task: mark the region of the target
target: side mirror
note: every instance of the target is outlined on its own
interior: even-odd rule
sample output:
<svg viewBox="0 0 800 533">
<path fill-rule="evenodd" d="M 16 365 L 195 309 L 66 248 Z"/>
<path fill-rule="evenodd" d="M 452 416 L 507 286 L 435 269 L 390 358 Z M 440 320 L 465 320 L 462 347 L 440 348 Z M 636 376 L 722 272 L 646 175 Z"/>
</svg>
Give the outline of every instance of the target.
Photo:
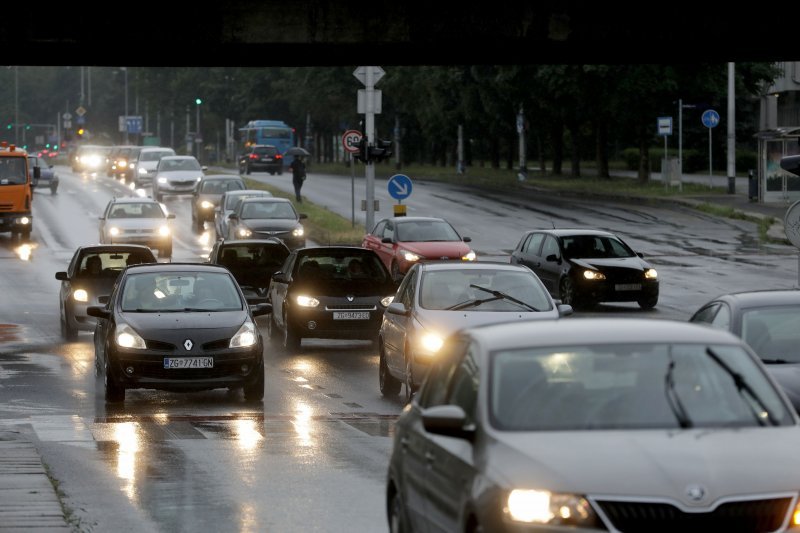
<svg viewBox="0 0 800 533">
<path fill-rule="evenodd" d="M 304 213 L 300 213 L 298 218 L 301 219 L 307 219 L 308 217 L 308 215 Z"/>
<path fill-rule="evenodd" d="M 230 220 L 235 220 L 233 221 L 239 220 L 239 218 L 237 214 L 233 213 L 228 216 L 229 221 Z"/>
<path fill-rule="evenodd" d="M 638 257 L 643 258 L 644 258 L 644 257 L 643 253 L 639 252 L 635 252 Z"/>
<path fill-rule="evenodd" d="M 286 274 L 280 271 L 273 273 L 271 280 L 280 283 L 287 283 L 287 279 Z"/>
<path fill-rule="evenodd" d="M 409 312 L 406 308 L 404 304 L 399 302 L 393 302 L 388 305 L 386 312 L 391 314 L 403 316 L 408 316 Z"/>
<path fill-rule="evenodd" d="M 39 166 L 35 166 L 33 169 L 33 176 L 34 180 L 39 180 L 41 176 L 41 169 Z"/>
<path fill-rule="evenodd" d="M 467 242 L 468 243 L 472 241 L 471 237 L 464 237 L 462 238 L 463 242 Z"/>
<path fill-rule="evenodd" d="M 208 167 L 206 166 L 201 166 L 201 170 L 204 172 L 208 170 Z"/>
<path fill-rule="evenodd" d="M 467 419 L 466 414 L 460 406 L 454 405 L 439 405 L 422 410 L 422 420 L 425 430 L 431 433 L 463 439 L 471 441 L 474 437 L 475 429 L 473 425 L 467 423 Z"/>
<path fill-rule="evenodd" d="M 558 255 L 554 254 L 551 254 L 546 257 L 546 261 L 549 262 L 560 262 L 560 258 Z"/>
<path fill-rule="evenodd" d="M 260 304 L 250 306 L 251 312 L 253 316 L 260 316 L 270 314 L 272 311 L 272 305 L 269 303 L 258 303 Z"/>
<path fill-rule="evenodd" d="M 559 316 L 562 317 L 568 316 L 573 314 L 573 308 L 571 305 L 565 304 L 557 304 L 557 308 L 559 313 Z"/>
<path fill-rule="evenodd" d="M 381 239 L 382 244 L 383 243 L 389 244 L 393 243 L 393 239 L 390 237 L 385 237 Z"/>
<path fill-rule="evenodd" d="M 171 213 L 167 215 L 167 219 L 175 219 L 176 217 L 177 216 L 173 213 Z"/>
<path fill-rule="evenodd" d="M 67 272 L 63 271 L 61 272 L 56 272 L 55 275 L 55 279 L 62 281 L 68 281 L 69 279 L 67 275 Z"/>
<path fill-rule="evenodd" d="M 108 319 L 111 314 L 107 308 L 98 306 L 89 306 L 86 311 L 88 315 L 97 318 L 104 319 Z"/>
</svg>

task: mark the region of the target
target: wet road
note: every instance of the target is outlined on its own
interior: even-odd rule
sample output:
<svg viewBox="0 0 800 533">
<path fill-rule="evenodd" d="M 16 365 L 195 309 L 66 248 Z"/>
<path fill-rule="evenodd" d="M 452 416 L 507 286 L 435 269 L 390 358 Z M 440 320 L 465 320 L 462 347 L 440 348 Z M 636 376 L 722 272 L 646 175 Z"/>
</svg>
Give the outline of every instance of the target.
<svg viewBox="0 0 800 533">
<path fill-rule="evenodd" d="M 91 333 L 81 333 L 77 342 L 63 343 L 59 336 L 56 271 L 64 270 L 76 247 L 98 241 L 97 218 L 112 195 L 130 194 L 130 190 L 109 178 L 80 177 L 58 166 L 61 184 L 57 195 L 35 191 L 34 228 L 26 261 L 24 251 L 5 234 L 0 236 L 0 428 L 20 430 L 37 443 L 71 513 L 70 520 L 79 531 L 386 531 L 383 493 L 393 420 L 403 407 L 400 398 L 382 399 L 377 387 L 377 356 L 365 342 L 304 341 L 300 354 L 288 354 L 268 344 L 266 355 L 266 389 L 263 405 L 246 404 L 240 394 L 218 391 L 184 394 L 144 390 L 128 391 L 124 407 L 106 409 L 101 384 L 94 375 Z M 588 202 L 558 198 L 523 198 L 492 193 L 479 196 L 464 188 L 416 182 L 408 213 L 445 215 L 465 235 L 470 235 L 481 258 L 505 259 L 524 230 L 536 227 L 594 225 L 619 232 L 660 270 L 662 299 L 656 309 L 643 313 L 636 304 L 602 305 L 586 315 L 635 315 L 684 320 L 705 301 L 716 294 L 738 289 L 793 286 L 797 279 L 797 250 L 783 245 L 759 246 L 754 223 L 719 219 L 686 208 Z M 209 236 L 191 231 L 189 197 L 168 197 L 165 202 L 176 217 L 173 261 L 202 261 L 210 248 Z M 350 217 L 349 178 L 311 174 L 302 193 L 309 199 Z M 292 190 L 289 177 L 254 174 L 255 178 Z M 390 213 L 385 181 L 379 180 L 375 190 L 382 196 L 383 215 Z M 363 191 L 363 177 L 356 184 Z"/>
</svg>

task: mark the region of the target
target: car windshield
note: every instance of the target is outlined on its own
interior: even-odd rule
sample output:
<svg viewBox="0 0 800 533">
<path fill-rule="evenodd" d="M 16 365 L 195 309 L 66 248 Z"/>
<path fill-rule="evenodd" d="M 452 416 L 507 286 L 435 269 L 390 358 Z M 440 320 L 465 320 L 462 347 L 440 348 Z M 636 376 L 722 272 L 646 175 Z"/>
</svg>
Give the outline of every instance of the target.
<svg viewBox="0 0 800 533">
<path fill-rule="evenodd" d="M 254 153 L 260 155 L 274 155 L 277 153 L 277 149 L 274 147 L 255 147 L 253 150 Z"/>
<path fill-rule="evenodd" d="M 83 278 L 108 277 L 115 278 L 126 267 L 135 264 L 155 262 L 151 254 L 147 254 L 140 251 L 116 251 L 98 252 L 90 251 L 81 256 L 76 267 L 76 276 Z"/>
<path fill-rule="evenodd" d="M 227 273 L 211 272 L 198 272 L 186 271 L 130 274 L 122 288 L 121 302 L 123 312 L 174 312 L 211 311 L 216 312 L 242 310 L 243 305 L 234 281 Z"/>
<path fill-rule="evenodd" d="M 243 183 L 236 179 L 227 179 L 223 180 L 204 180 L 201 184 L 200 192 L 204 194 L 222 194 L 227 191 L 234 190 L 240 190 L 244 189 Z"/>
<path fill-rule="evenodd" d="M 491 355 L 489 406 L 492 423 L 497 429 L 512 431 L 630 429 L 670 429 L 682 427 L 729 427 L 791 424 L 793 419 L 778 394 L 759 367 L 741 347 L 675 343 L 671 344 L 647 344 L 584 345 L 574 344 L 543 348 L 538 347 L 498 351 Z"/>
<path fill-rule="evenodd" d="M 405 242 L 455 241 L 460 241 L 461 239 L 449 223 L 442 221 L 409 221 L 397 224 L 396 234 L 398 241 Z"/>
<path fill-rule="evenodd" d="M 342 251 L 333 253 L 314 253 L 303 256 L 297 263 L 295 276 L 298 282 L 305 283 L 324 283 L 359 282 L 384 284 L 389 282 L 389 275 L 379 258 L 374 254 L 365 254 L 358 251 Z"/>
<path fill-rule="evenodd" d="M 297 216 L 291 204 L 286 202 L 247 202 L 242 207 L 242 211 L 241 218 L 246 219 L 297 219 Z"/>
<path fill-rule="evenodd" d="M 561 238 L 565 256 L 568 258 L 619 258 L 634 257 L 635 253 L 624 243 L 618 239 L 609 236 L 591 235 L 582 235 L 578 236 L 565 236 Z"/>
<path fill-rule="evenodd" d="M 800 354 L 796 348 L 800 342 L 800 305 L 786 305 L 773 307 L 752 309 L 744 311 L 742 315 L 742 337 L 759 356 L 767 362 L 780 363 L 800 363 Z"/>
<path fill-rule="evenodd" d="M 158 204 L 150 202 L 144 202 L 138 203 L 132 202 L 130 203 L 116 203 L 111 209 L 108 215 L 108 219 L 131 218 L 164 218 L 164 214 L 161 208 Z"/>
<path fill-rule="evenodd" d="M 174 153 L 170 151 L 145 151 L 140 154 L 139 161 L 159 161 L 161 158 L 174 155 Z"/>
<path fill-rule="evenodd" d="M 486 268 L 478 270 L 473 269 L 430 271 L 424 273 L 421 279 L 419 300 L 421 308 L 433 310 L 462 310 L 507 312 L 508 311 L 543 311 L 552 309 L 552 303 L 543 286 L 535 278 L 535 274 L 528 272 Z"/>
<path fill-rule="evenodd" d="M 159 164 L 159 171 L 184 171 L 201 170 L 201 167 L 196 159 L 162 159 Z"/>
<path fill-rule="evenodd" d="M 26 168 L 26 158 L 20 157 L 4 157 L 0 159 L 0 185 L 14 185 L 25 184 L 27 181 Z"/>
<path fill-rule="evenodd" d="M 249 194 L 243 194 L 227 195 L 225 203 L 225 210 L 234 210 L 237 203 L 242 200 L 248 198 L 263 196 L 273 196 L 265 190 L 263 193 Z"/>
<path fill-rule="evenodd" d="M 218 263 L 223 265 L 232 270 L 250 270 L 255 269 L 262 271 L 265 269 L 275 271 L 280 268 L 288 255 L 288 251 L 283 245 L 262 243 L 260 244 L 251 244 L 244 243 L 240 244 L 225 244 L 219 255 Z"/>
</svg>

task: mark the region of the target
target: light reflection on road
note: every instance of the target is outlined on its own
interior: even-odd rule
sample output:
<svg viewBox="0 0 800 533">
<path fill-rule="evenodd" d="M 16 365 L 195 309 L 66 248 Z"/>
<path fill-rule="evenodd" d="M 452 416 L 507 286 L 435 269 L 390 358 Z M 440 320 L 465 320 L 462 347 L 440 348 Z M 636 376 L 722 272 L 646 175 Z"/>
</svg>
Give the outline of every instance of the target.
<svg viewBox="0 0 800 533">
<path fill-rule="evenodd" d="M 136 468 L 137 455 L 140 450 L 140 442 L 138 432 L 138 424 L 135 422 L 122 422 L 114 426 L 114 440 L 117 444 L 117 476 L 125 481 L 122 490 L 131 501 L 135 503 L 137 502 L 136 480 L 135 476 Z"/>
</svg>

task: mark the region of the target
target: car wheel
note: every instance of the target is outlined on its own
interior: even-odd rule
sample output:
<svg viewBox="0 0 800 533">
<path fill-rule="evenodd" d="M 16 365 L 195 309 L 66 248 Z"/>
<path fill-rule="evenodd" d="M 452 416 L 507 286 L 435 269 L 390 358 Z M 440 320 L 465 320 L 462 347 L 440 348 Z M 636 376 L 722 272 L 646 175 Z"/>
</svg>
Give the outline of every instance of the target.
<svg viewBox="0 0 800 533">
<path fill-rule="evenodd" d="M 399 265 L 396 261 L 394 262 L 393 262 L 391 266 L 391 270 L 392 278 L 398 283 L 402 281 L 404 275 L 400 272 Z"/>
<path fill-rule="evenodd" d="M 639 299 L 637 302 L 639 306 L 643 309 L 651 309 L 656 306 L 658 299 L 658 295 L 652 295 Z"/>
<path fill-rule="evenodd" d="M 125 395 L 125 388 L 119 384 L 117 382 L 112 374 L 108 356 L 104 356 L 104 378 L 105 398 L 106 402 L 113 403 L 124 401 Z"/>
<path fill-rule="evenodd" d="M 388 515 L 389 529 L 390 533 L 407 533 L 409 530 L 406 519 L 404 507 L 400 493 L 396 489 L 392 495 L 391 500 L 388 506 Z"/>
<path fill-rule="evenodd" d="M 61 318 L 61 330 L 62 336 L 65 340 L 70 341 L 77 340 L 78 334 L 77 328 L 71 324 L 69 317 L 68 311 L 66 309 L 62 309 Z"/>
<path fill-rule="evenodd" d="M 258 402 L 263 400 L 264 394 L 265 381 L 263 359 L 258 372 L 258 376 L 254 382 L 248 385 L 243 388 L 244 397 L 248 401 Z"/>
<path fill-rule="evenodd" d="M 50 187 L 51 195 L 55 195 L 57 192 L 57 185 L 51 185 Z"/>
<path fill-rule="evenodd" d="M 382 396 L 395 396 L 399 393 L 402 383 L 391 374 L 386 363 L 384 350 L 381 345 L 379 359 L 379 386 Z"/>
<path fill-rule="evenodd" d="M 284 174 L 283 173 L 283 170 L 281 169 L 282 170 L 278 170 L 277 174 L 280 175 Z"/>
<path fill-rule="evenodd" d="M 159 250 L 159 258 L 171 259 L 172 253 L 172 242 L 162 246 Z"/>
<path fill-rule="evenodd" d="M 163 195 L 157 192 L 154 195 L 156 201 L 160 203 L 163 202 Z"/>
<path fill-rule="evenodd" d="M 287 315 L 284 315 L 283 344 L 284 349 L 288 351 L 294 351 L 299 350 L 301 343 L 301 338 L 298 334 L 295 329 L 290 323 Z"/>
<path fill-rule="evenodd" d="M 275 173 L 274 171 L 270 171 L 269 173 L 272 177 L 273 175 L 274 177 Z"/>
<path fill-rule="evenodd" d="M 405 393 L 405 397 L 406 403 L 409 403 L 413 398 L 418 389 L 418 385 L 414 380 L 412 363 L 410 359 L 407 359 L 406 363 L 404 387 Z"/>
<path fill-rule="evenodd" d="M 251 173 L 251 169 L 249 165 L 246 165 L 245 169 L 245 173 L 248 175 L 252 174 Z"/>
</svg>

